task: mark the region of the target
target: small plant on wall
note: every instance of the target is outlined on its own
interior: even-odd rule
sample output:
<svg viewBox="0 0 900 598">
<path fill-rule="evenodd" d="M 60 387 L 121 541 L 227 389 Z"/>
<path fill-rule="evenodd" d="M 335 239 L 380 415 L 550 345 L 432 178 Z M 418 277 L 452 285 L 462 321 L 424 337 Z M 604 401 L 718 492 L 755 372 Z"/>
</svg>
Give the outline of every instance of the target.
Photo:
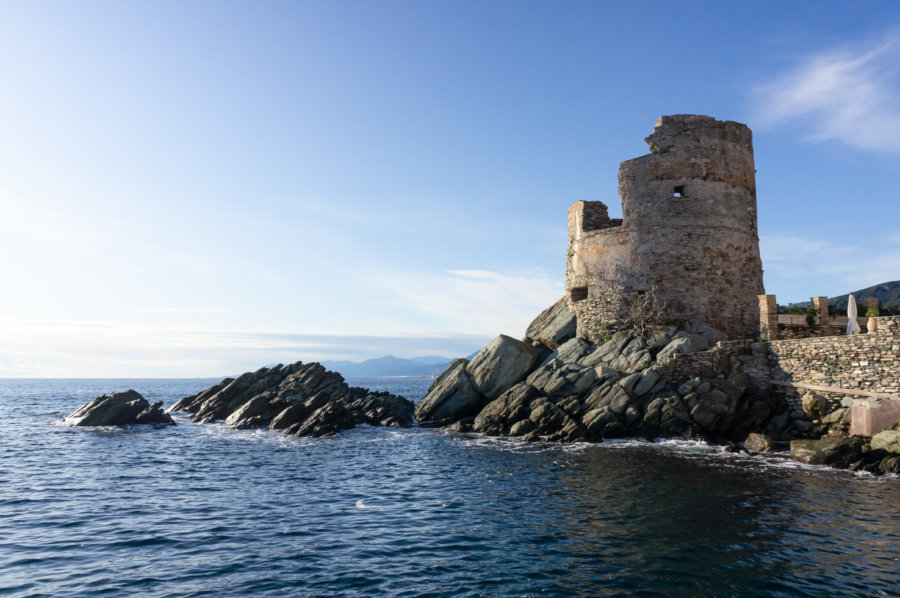
<svg viewBox="0 0 900 598">
<path fill-rule="evenodd" d="M 810 306 L 805 309 L 806 315 L 806 319 L 807 325 L 811 328 L 815 328 L 817 324 L 816 317 L 820 314 L 817 308 L 813 306 Z"/>
</svg>

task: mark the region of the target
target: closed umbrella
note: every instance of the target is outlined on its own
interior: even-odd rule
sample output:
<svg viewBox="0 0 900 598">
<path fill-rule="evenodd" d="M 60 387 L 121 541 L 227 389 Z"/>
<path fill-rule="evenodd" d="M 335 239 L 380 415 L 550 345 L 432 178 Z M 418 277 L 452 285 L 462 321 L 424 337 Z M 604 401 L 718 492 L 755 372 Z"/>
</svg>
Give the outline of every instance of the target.
<svg viewBox="0 0 900 598">
<path fill-rule="evenodd" d="M 848 321 L 846 333 L 848 335 L 852 335 L 859 334 L 861 331 L 860 327 L 856 320 L 857 314 L 857 307 L 855 297 L 850 293 L 848 300 L 848 304 L 847 313 Z"/>
</svg>

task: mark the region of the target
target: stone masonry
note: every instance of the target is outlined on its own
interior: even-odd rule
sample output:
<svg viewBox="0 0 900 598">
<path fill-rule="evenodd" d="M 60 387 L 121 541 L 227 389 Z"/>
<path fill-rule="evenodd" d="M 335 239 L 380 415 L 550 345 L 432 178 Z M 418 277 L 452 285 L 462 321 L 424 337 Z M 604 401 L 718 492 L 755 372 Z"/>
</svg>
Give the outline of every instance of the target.
<svg viewBox="0 0 900 598">
<path fill-rule="evenodd" d="M 717 373 L 717 365 L 721 359 L 737 356 L 753 387 L 759 390 L 770 390 L 785 394 L 789 403 L 794 403 L 799 409 L 799 400 L 804 388 L 792 389 L 782 383 L 809 385 L 842 389 L 839 393 L 816 390 L 825 394 L 859 396 L 858 391 L 879 394 L 888 397 L 900 396 L 900 316 L 878 318 L 878 332 L 868 334 L 755 342 L 744 340 L 720 342 L 711 351 L 677 354 L 655 368 L 662 378 L 675 381 L 698 376 L 711 376 Z"/>
<path fill-rule="evenodd" d="M 578 321 L 578 336 L 595 340 L 641 295 L 652 292 L 665 307 L 665 317 L 703 322 L 734 337 L 756 337 L 759 333 L 759 308 L 757 296 L 763 293 L 762 272 L 757 231 L 755 173 L 751 130 L 743 124 L 695 115 L 661 116 L 647 140 L 652 153 L 620 164 L 619 191 L 622 201 L 623 220 L 610 219 L 604 203 L 579 201 L 570 207 L 566 281 L 567 301 Z"/>
</svg>

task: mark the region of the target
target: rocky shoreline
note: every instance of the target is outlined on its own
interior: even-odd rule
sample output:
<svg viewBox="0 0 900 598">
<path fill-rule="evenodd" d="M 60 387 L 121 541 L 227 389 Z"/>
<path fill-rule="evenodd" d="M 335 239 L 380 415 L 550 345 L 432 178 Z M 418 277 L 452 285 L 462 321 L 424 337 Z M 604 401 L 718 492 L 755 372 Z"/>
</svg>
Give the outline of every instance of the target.
<svg viewBox="0 0 900 598">
<path fill-rule="evenodd" d="M 201 392 L 179 400 L 169 411 L 184 411 L 191 414 L 191 421 L 201 423 L 224 420 L 227 425 L 236 428 L 266 428 L 297 436 L 322 437 L 361 425 L 408 427 L 412 424 L 414 405 L 408 399 L 385 392 L 375 392 L 348 385 L 339 373 L 328 371 L 320 364 L 296 362 L 287 366 L 279 365 L 246 373 L 236 378 L 225 378 L 219 383 Z M 79 419 L 76 425 L 95 426 L 152 423 L 152 417 L 171 424 L 175 423 L 169 414 L 161 411 L 161 402 L 152 406 L 151 416 L 135 407 L 124 409 L 121 404 L 128 401 L 148 403 L 134 390 L 101 396 L 80 408 L 65 419 Z"/>
<path fill-rule="evenodd" d="M 327 371 L 320 363 L 278 365 L 233 377 L 177 402 L 169 411 L 189 413 L 193 423 L 221 421 L 234 428 L 266 428 L 297 436 L 322 437 L 361 425 L 409 427 L 416 420 L 422 425 L 457 432 L 512 437 L 523 441 L 590 442 L 633 437 L 649 439 L 681 437 L 700 439 L 734 450 L 763 453 L 789 442 L 791 459 L 807 463 L 880 473 L 900 473 L 900 423 L 870 438 L 849 435 L 850 409 L 809 392 L 803 399 L 801 412 L 788 406 L 783 395 L 762 391 L 751 385 L 741 356 L 723 354 L 714 358 L 710 375 L 675 380 L 659 366 L 678 353 L 708 351 L 727 337 L 709 326 L 687 322 L 651 327 L 643 337 L 629 330 L 614 331 L 594 343 L 575 336 L 575 317 L 562 299 L 532 321 L 522 341 L 502 334 L 470 360 L 457 359 L 435 380 L 417 406 L 403 397 L 349 386 L 338 372 Z M 175 425 L 170 415 L 132 390 L 98 397 L 66 418 L 81 426 L 142 424 Z"/>
<path fill-rule="evenodd" d="M 790 443 L 793 460 L 878 473 L 900 473 L 900 424 L 871 438 L 848 435 L 849 411 L 839 405 L 831 409 L 826 399 L 810 394 L 803 398 L 803 412 L 790 409 L 782 396 L 753 388 L 738 355 L 714 359 L 715 375 L 678 380 L 665 379 L 656 367 L 677 353 L 707 351 L 726 336 L 708 326 L 689 323 L 653 327 L 644 338 L 625 330 L 613 332 L 596 344 L 575 336 L 575 318 L 562 299 L 531 323 L 522 341 L 501 334 L 470 360 L 456 360 L 437 378 L 416 408 L 416 417 L 423 424 L 456 431 L 515 437 L 525 441 L 600 442 L 606 439 L 688 437 L 725 445 L 731 450 L 771 452 L 778 441 Z"/>
</svg>

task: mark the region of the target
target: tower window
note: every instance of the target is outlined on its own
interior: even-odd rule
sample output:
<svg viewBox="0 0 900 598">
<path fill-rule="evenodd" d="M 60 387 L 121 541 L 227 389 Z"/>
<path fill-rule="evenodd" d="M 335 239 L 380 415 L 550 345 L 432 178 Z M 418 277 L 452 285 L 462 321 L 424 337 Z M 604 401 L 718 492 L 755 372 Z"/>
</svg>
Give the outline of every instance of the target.
<svg viewBox="0 0 900 598">
<path fill-rule="evenodd" d="M 570 297 L 573 302 L 581 301 L 587 299 L 588 295 L 588 287 L 578 287 L 576 288 L 572 288 L 570 292 Z"/>
<path fill-rule="evenodd" d="M 679 186 L 675 186 L 674 189 L 674 197 L 679 198 L 681 198 L 685 196 L 685 186 L 681 185 Z"/>
</svg>

